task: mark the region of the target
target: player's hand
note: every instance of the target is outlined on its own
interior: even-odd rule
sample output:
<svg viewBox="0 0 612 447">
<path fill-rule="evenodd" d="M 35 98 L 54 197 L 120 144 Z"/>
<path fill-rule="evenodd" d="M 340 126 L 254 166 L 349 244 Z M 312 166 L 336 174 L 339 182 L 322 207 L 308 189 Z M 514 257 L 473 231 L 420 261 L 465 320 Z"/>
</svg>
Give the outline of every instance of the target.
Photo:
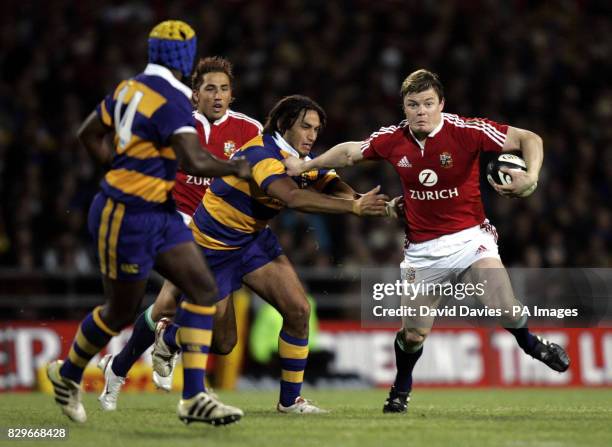
<svg viewBox="0 0 612 447">
<path fill-rule="evenodd" d="M 235 175 L 242 179 L 248 180 L 252 178 L 252 174 L 250 165 L 246 159 L 242 157 L 236 157 L 232 159 L 235 166 Z"/>
<path fill-rule="evenodd" d="M 383 217 L 387 215 L 386 207 L 386 203 L 389 199 L 388 195 L 379 194 L 380 186 L 378 186 L 364 194 L 358 199 L 353 202 L 353 213 L 359 216 L 379 216 Z"/>
<path fill-rule="evenodd" d="M 537 180 L 536 176 L 522 170 L 516 169 L 512 169 L 505 167 L 503 167 L 499 170 L 509 175 L 512 179 L 511 183 L 504 185 L 498 185 L 493 182 L 489 182 L 496 191 L 501 195 L 505 197 L 516 198 L 522 198 L 527 197 L 533 193 L 537 187 Z"/>
<path fill-rule="evenodd" d="M 386 216 L 397 219 L 399 218 L 403 218 L 404 214 L 404 203 L 403 196 L 398 196 L 385 203 L 386 209 Z"/>
<path fill-rule="evenodd" d="M 305 161 L 293 156 L 289 156 L 283 160 L 283 162 L 286 168 L 288 176 L 297 176 L 304 172 L 304 167 Z"/>
</svg>

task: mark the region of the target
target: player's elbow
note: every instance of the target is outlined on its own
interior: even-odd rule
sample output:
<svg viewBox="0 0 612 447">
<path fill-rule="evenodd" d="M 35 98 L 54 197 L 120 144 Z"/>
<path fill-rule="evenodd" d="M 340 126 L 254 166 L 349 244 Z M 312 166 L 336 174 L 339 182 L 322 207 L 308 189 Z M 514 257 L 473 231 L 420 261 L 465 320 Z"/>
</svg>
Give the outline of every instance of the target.
<svg viewBox="0 0 612 447">
<path fill-rule="evenodd" d="M 539 135 L 534 132 L 527 130 L 522 131 L 524 132 L 521 139 L 522 139 L 522 143 L 528 143 L 536 146 L 537 147 L 542 148 L 543 146 L 543 140 Z"/>
<path fill-rule="evenodd" d="M 353 165 L 362 161 L 363 159 L 363 155 L 361 151 L 361 142 L 351 142 L 347 144 L 345 149 L 346 153 L 346 157 L 349 165 Z"/>
<path fill-rule="evenodd" d="M 305 205 L 300 193 L 302 190 L 296 189 L 291 191 L 283 198 L 283 202 L 284 202 L 286 207 L 292 209 L 299 209 Z"/>
<path fill-rule="evenodd" d="M 299 204 L 297 200 L 289 200 L 285 202 L 285 206 L 290 209 L 296 209 L 296 210 L 300 209 L 301 205 Z"/>
<path fill-rule="evenodd" d="M 544 149 L 544 145 L 543 140 L 539 135 L 535 134 L 536 138 L 536 142 L 538 146 L 542 152 L 543 154 Z"/>
<path fill-rule="evenodd" d="M 77 131 L 77 138 L 82 145 L 86 148 L 91 151 L 91 148 L 95 147 L 97 141 L 101 141 L 101 137 L 95 134 L 92 129 L 88 126 L 82 125 Z"/>
<path fill-rule="evenodd" d="M 76 135 L 78 140 L 84 145 L 85 143 L 85 131 L 84 127 L 80 127 L 77 131 Z"/>
<path fill-rule="evenodd" d="M 109 164 L 112 157 L 109 150 L 108 152 L 104 146 L 103 138 L 99 138 L 90 134 L 84 133 L 79 135 L 78 136 L 79 140 L 88 152 L 89 156 L 99 164 L 105 166 Z"/>
<path fill-rule="evenodd" d="M 214 167 L 212 161 L 209 157 L 204 156 L 203 150 L 201 154 L 191 152 L 187 152 L 185 157 L 182 158 L 181 163 L 181 169 L 189 174 L 206 177 L 211 176 Z"/>
<path fill-rule="evenodd" d="M 190 157 L 184 157 L 181 161 L 181 169 L 188 174 L 195 175 L 199 175 L 199 171 L 204 170 L 206 164 L 197 161 Z"/>
</svg>

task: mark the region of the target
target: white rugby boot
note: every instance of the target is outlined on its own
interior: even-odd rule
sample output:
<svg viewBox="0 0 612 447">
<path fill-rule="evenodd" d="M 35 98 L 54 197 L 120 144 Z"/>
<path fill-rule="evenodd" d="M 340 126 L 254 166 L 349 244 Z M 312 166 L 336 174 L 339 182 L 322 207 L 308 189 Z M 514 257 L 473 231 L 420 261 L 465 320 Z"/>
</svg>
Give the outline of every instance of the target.
<svg viewBox="0 0 612 447">
<path fill-rule="evenodd" d="M 179 354 L 175 353 L 171 361 L 171 370 L 169 376 L 165 377 L 161 376 L 153 369 L 152 376 L 152 380 L 155 386 L 159 389 L 168 392 L 172 391 L 173 376 Z"/>
<path fill-rule="evenodd" d="M 152 363 L 154 372 L 160 376 L 166 378 L 170 377 L 174 369 L 175 353 L 163 340 L 163 335 L 166 329 L 172 322 L 169 318 L 162 318 L 156 323 L 155 334 L 155 340 L 152 353 Z"/>
<path fill-rule="evenodd" d="M 193 422 L 202 422 L 217 426 L 230 424 L 239 421 L 244 415 L 243 411 L 238 408 L 224 404 L 213 395 L 205 392 L 201 392 L 190 399 L 185 400 L 181 399 L 178 404 L 177 411 L 179 419 L 186 424 Z"/>
<path fill-rule="evenodd" d="M 329 413 L 329 411 L 318 407 L 310 401 L 306 399 L 301 396 L 298 396 L 295 401 L 293 405 L 286 407 L 279 402 L 277 406 L 277 411 L 283 413 L 306 414 L 322 414 Z"/>
<path fill-rule="evenodd" d="M 62 360 L 57 360 L 48 364 L 46 370 L 47 375 L 53 386 L 55 401 L 60 407 L 63 413 L 72 420 L 78 423 L 85 423 L 87 419 L 86 413 L 83 405 L 81 401 L 81 388 L 79 384 L 69 379 L 65 378 L 60 375 L 60 369 L 63 364 Z"/>
<path fill-rule="evenodd" d="M 103 410 L 108 411 L 115 411 L 117 407 L 117 402 L 120 391 L 125 382 L 125 378 L 117 375 L 112 370 L 113 355 L 108 354 L 101 359 L 97 365 L 103 372 L 105 380 L 105 385 L 102 392 L 98 398 L 99 401 Z"/>
</svg>

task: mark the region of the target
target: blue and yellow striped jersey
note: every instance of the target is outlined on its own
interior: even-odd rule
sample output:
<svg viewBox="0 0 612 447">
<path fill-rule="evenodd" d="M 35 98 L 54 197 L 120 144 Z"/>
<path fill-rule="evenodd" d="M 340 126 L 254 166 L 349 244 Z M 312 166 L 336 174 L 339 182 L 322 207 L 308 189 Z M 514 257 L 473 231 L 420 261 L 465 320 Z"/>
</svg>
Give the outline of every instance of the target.
<svg viewBox="0 0 612 447">
<path fill-rule="evenodd" d="M 253 180 L 244 180 L 234 176 L 227 176 L 214 179 L 195 212 L 191 225 L 196 242 L 203 247 L 218 250 L 230 250 L 242 247 L 254 239 L 259 231 L 265 228 L 270 220 L 277 215 L 284 206 L 282 202 L 267 195 L 266 190 L 273 181 L 287 176 L 282 160 L 297 153 L 277 134 L 273 136 L 265 134 L 249 141 L 238 151 L 232 157 L 245 157 L 252 167 Z M 301 189 L 311 187 L 321 192 L 330 182 L 339 176 L 332 170 L 313 170 L 293 178 Z"/>
<path fill-rule="evenodd" d="M 116 154 L 113 159 L 111 168 L 105 176 L 101 184 L 102 189 L 106 195 L 131 207 L 152 207 L 166 202 L 173 187 L 177 168 L 177 158 L 170 144 L 170 138 L 173 134 L 184 132 L 196 133 L 194 119 L 192 115 L 191 90 L 172 75 L 166 67 L 150 63 L 142 73 L 131 79 L 123 81 L 98 106 L 96 110 L 103 123 L 116 131 L 114 141 Z"/>
</svg>

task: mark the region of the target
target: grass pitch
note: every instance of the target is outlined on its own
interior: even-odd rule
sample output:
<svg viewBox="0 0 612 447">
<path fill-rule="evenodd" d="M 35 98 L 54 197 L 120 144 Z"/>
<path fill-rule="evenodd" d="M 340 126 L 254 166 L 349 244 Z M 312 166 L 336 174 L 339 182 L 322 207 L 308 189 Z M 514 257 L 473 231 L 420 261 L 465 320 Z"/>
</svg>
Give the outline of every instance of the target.
<svg viewBox="0 0 612 447">
<path fill-rule="evenodd" d="M 246 417 L 237 424 L 220 428 L 196 423 L 186 426 L 177 419 L 174 411 L 179 394 L 122 394 L 117 412 L 107 413 L 100 410 L 94 394 L 87 394 L 84 399 L 89 419 L 83 427 L 69 422 L 60 412 L 49 394 L 0 394 L 0 425 L 5 433 L 0 436 L 0 445 L 35 446 L 48 445 L 88 447 L 215 446 L 231 447 L 270 446 L 403 446 L 508 446 L 512 447 L 535 446 L 553 447 L 564 446 L 612 446 L 612 389 L 589 390 L 581 389 L 559 390 L 532 389 L 514 390 L 436 390 L 416 389 L 407 415 L 383 415 L 381 410 L 386 390 L 316 391 L 306 390 L 305 395 L 333 412 L 326 415 L 297 416 L 276 414 L 275 407 L 277 392 L 220 392 L 222 400 L 245 409 Z M 68 441 L 6 441 L 6 427 L 31 427 L 69 427 Z"/>
</svg>

